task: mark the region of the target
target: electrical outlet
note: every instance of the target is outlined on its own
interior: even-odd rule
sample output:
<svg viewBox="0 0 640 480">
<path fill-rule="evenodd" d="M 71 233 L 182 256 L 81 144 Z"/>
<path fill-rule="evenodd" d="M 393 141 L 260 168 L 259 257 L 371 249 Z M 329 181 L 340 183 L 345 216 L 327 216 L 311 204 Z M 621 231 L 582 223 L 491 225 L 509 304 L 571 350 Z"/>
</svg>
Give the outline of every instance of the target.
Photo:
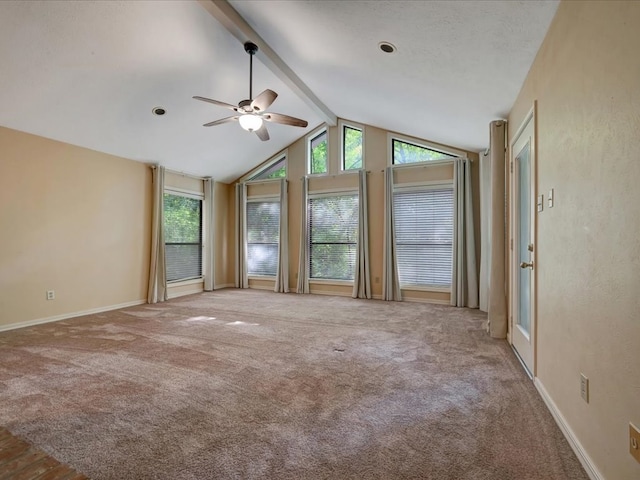
<svg viewBox="0 0 640 480">
<path fill-rule="evenodd" d="M 634 424 L 630 423 L 629 426 L 630 448 L 630 453 L 640 464 L 640 430 Z"/>
<path fill-rule="evenodd" d="M 55 298 L 55 292 L 54 290 L 50 290 L 46 292 L 46 299 L 49 300 L 54 300 Z"/>
<path fill-rule="evenodd" d="M 585 402 L 589 403 L 589 380 L 585 375 L 581 373 L 580 376 L 581 377 L 580 390 L 581 396 Z"/>
</svg>

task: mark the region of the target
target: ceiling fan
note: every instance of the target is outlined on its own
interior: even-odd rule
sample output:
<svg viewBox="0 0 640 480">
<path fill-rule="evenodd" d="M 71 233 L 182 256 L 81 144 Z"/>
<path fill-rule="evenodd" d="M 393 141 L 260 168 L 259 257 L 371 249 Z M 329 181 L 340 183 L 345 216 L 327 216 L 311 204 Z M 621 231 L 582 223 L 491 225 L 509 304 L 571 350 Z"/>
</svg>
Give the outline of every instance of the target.
<svg viewBox="0 0 640 480">
<path fill-rule="evenodd" d="M 245 42 L 244 47 L 245 51 L 249 54 L 250 58 L 249 99 L 240 101 L 238 106 L 215 100 L 199 96 L 193 96 L 194 99 L 214 104 L 235 111 L 239 115 L 223 118 L 202 125 L 206 127 L 232 122 L 238 120 L 242 128 L 250 132 L 255 132 L 258 137 L 263 141 L 269 140 L 269 134 L 264 121 L 299 127 L 307 127 L 308 122 L 297 118 L 282 114 L 268 112 L 264 111 L 274 102 L 277 97 L 277 93 L 271 90 L 267 89 L 262 92 L 254 100 L 252 96 L 252 62 L 253 56 L 258 50 L 258 46 L 251 42 Z"/>
</svg>

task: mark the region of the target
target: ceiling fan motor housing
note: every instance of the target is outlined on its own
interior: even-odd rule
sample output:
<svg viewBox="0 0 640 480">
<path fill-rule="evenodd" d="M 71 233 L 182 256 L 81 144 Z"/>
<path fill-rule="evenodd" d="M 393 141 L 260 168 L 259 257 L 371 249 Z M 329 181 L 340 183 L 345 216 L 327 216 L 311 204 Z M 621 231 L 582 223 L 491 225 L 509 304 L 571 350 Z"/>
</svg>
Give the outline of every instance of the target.
<svg viewBox="0 0 640 480">
<path fill-rule="evenodd" d="M 239 102 L 238 107 L 239 110 L 242 111 L 249 113 L 254 111 L 252 107 L 251 106 L 252 100 L 250 100 L 246 99 Z M 257 106 L 256 109 L 257 111 Z"/>
</svg>

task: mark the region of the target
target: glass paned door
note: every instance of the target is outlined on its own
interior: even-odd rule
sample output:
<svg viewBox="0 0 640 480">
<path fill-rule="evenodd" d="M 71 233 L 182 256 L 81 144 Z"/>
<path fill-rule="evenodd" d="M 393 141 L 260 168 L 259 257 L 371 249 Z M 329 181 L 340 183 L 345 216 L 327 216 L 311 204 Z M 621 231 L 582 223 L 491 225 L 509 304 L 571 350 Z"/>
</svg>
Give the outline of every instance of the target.
<svg viewBox="0 0 640 480">
<path fill-rule="evenodd" d="M 511 235 L 511 249 L 510 262 L 512 275 L 510 285 L 511 297 L 510 313 L 512 320 L 510 324 L 510 340 L 515 350 L 530 374 L 535 376 L 535 251 L 534 251 L 536 203 L 535 166 L 535 157 L 534 116 L 533 109 L 515 136 L 515 141 L 511 145 L 511 203 L 510 207 L 512 224 Z"/>
<path fill-rule="evenodd" d="M 517 256 L 520 267 L 518 271 L 518 307 L 517 324 L 527 338 L 530 337 L 531 320 L 530 309 L 531 300 L 530 296 L 531 290 L 531 268 L 527 265 L 531 265 L 531 252 L 529 248 L 531 233 L 530 211 L 531 207 L 531 184 L 530 179 L 531 163 L 530 159 L 531 153 L 530 143 L 528 141 L 516 157 L 517 168 L 518 198 L 518 205 L 517 230 L 518 240 L 517 244 L 518 252 Z"/>
</svg>

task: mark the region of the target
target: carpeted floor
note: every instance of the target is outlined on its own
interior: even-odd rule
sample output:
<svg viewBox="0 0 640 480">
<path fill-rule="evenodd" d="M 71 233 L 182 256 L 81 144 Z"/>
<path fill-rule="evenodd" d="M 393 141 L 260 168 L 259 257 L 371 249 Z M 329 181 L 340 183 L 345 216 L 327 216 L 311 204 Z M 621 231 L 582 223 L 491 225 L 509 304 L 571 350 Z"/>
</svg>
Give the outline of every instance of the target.
<svg viewBox="0 0 640 480">
<path fill-rule="evenodd" d="M 95 480 L 106 479 L 327 479 L 584 480 L 588 478 L 505 341 L 491 340 L 481 328 L 486 317 L 478 311 L 444 306 L 230 289 L 184 297 L 161 304 L 139 306 L 0 334 L 0 425 Z"/>
</svg>

